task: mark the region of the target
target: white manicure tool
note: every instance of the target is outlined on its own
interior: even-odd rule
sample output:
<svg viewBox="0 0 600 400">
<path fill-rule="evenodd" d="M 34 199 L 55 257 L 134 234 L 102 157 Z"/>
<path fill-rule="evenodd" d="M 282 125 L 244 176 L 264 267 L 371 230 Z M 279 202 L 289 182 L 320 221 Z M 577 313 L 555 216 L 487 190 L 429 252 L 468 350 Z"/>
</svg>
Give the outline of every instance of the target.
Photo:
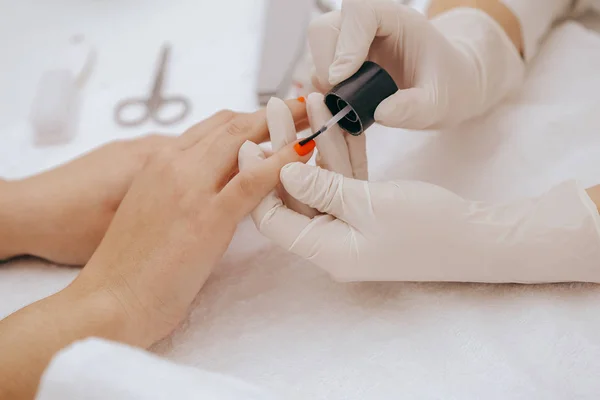
<svg viewBox="0 0 600 400">
<path fill-rule="evenodd" d="M 95 60 L 94 49 L 86 48 L 82 54 L 81 49 L 71 50 L 59 56 L 57 66 L 47 70 L 43 73 L 39 81 L 31 108 L 30 121 L 34 132 L 34 144 L 39 147 L 63 144 L 70 142 L 76 134 L 80 103 L 80 90 L 89 76 Z"/>
</svg>

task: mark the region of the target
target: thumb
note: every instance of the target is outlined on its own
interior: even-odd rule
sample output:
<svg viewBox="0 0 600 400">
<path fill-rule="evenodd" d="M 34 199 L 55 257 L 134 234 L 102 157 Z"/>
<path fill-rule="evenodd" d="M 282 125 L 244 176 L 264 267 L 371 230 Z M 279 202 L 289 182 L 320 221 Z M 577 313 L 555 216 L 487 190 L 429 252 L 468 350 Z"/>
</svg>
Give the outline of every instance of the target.
<svg viewBox="0 0 600 400">
<path fill-rule="evenodd" d="M 368 182 L 347 178 L 340 174 L 317 167 L 296 162 L 286 165 L 281 171 L 280 176 L 283 186 L 291 196 L 323 213 L 328 214 L 356 227 L 360 227 L 361 219 L 370 213 Z"/>
<path fill-rule="evenodd" d="M 239 150 L 238 159 L 240 173 L 233 178 L 221 191 L 217 196 L 219 201 L 228 215 L 240 220 L 252 211 L 269 193 L 275 189 L 279 182 L 279 174 L 282 167 L 290 162 L 307 162 L 313 153 L 299 156 L 294 149 L 294 142 L 266 159 L 259 146 L 252 142 L 246 141 Z"/>
<path fill-rule="evenodd" d="M 246 141 L 240 148 L 238 154 L 238 168 L 240 172 L 246 170 L 255 165 L 256 165 L 266 158 L 265 154 L 260 146 L 250 141 Z"/>
<path fill-rule="evenodd" d="M 297 135 L 293 117 L 288 107 L 283 100 L 276 98 L 271 98 L 266 108 L 267 121 L 272 145 L 272 150 L 276 152 L 293 142 L 297 141 Z M 291 209 L 297 212 L 310 217 L 317 215 L 315 211 L 291 197 L 286 193 L 280 193 L 285 204 Z"/>
<path fill-rule="evenodd" d="M 430 127 L 438 121 L 439 117 L 439 110 L 434 98 L 426 89 L 420 88 L 409 88 L 411 89 L 401 90 L 384 100 L 377 108 L 375 112 L 375 120 L 382 125 L 390 127 L 409 129 L 425 129 Z"/>
</svg>

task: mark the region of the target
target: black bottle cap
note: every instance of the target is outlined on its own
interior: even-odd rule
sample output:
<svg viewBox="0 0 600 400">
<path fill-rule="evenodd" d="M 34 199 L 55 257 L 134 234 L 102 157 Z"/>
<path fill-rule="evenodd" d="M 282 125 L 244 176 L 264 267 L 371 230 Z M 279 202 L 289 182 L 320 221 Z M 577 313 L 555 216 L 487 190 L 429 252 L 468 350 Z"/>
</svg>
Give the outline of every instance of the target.
<svg viewBox="0 0 600 400">
<path fill-rule="evenodd" d="M 356 73 L 346 80 L 333 87 L 325 96 L 324 102 L 333 115 L 334 115 L 349 104 L 353 110 L 344 118 L 338 122 L 339 126 L 352 135 L 359 135 L 372 125 L 375 121 L 374 114 L 377 107 L 382 101 L 396 92 L 398 88 L 392 77 L 382 68 L 374 62 L 366 61 Z"/>
</svg>

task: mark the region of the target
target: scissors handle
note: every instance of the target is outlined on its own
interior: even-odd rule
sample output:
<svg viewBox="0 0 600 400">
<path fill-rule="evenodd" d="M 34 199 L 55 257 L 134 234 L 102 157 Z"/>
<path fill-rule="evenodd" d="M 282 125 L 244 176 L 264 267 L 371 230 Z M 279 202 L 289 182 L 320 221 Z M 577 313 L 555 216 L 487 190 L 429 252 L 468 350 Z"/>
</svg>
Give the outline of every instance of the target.
<svg viewBox="0 0 600 400">
<path fill-rule="evenodd" d="M 190 111 L 190 104 L 188 100 L 181 96 L 174 96 L 166 98 L 161 98 L 160 101 L 155 108 L 151 110 L 151 117 L 157 124 L 165 126 L 177 123 L 185 119 Z M 168 115 L 164 116 L 163 112 L 167 111 L 168 108 Z"/>
<path fill-rule="evenodd" d="M 120 102 L 116 107 L 114 113 L 115 121 L 120 125 L 128 127 L 140 125 L 150 118 L 151 111 L 147 100 L 139 98 L 141 99 L 131 99 Z M 132 117 L 126 117 L 130 112 L 135 116 Z"/>
</svg>

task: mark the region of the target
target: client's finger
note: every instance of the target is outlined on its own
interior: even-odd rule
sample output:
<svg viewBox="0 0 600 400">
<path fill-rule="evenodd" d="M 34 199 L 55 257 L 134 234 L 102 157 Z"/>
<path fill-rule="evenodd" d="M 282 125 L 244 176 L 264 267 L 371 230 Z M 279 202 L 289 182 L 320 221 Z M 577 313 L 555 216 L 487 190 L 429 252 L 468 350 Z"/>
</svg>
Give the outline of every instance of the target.
<svg viewBox="0 0 600 400">
<path fill-rule="evenodd" d="M 267 122 L 267 108 L 263 108 L 248 116 L 253 119 L 254 124 L 254 128 L 245 139 L 257 143 L 261 143 L 270 139 L 269 136 L 269 128 Z M 282 101 L 289 110 L 297 132 L 307 128 L 308 127 L 308 123 L 306 107 L 304 100 L 296 99 Z"/>
<path fill-rule="evenodd" d="M 251 213 L 254 222 L 260 232 L 280 246 L 304 258 L 309 258 L 318 253 L 321 257 L 336 253 L 336 251 L 325 251 L 321 247 L 323 243 L 330 243 L 338 238 L 345 238 L 350 228 L 344 222 L 327 215 L 310 218 L 287 208 L 277 195 L 275 190 L 271 190 L 258 204 Z M 248 142 L 240 150 L 240 170 L 242 174 L 254 169 L 259 168 L 265 163 L 264 155 L 260 148 L 252 143 Z"/>
<path fill-rule="evenodd" d="M 297 140 L 297 133 L 292 113 L 284 101 L 273 96 L 269 101 L 266 108 L 266 119 L 273 152 L 278 151 L 287 145 Z"/>
<path fill-rule="evenodd" d="M 194 145 L 198 140 L 229 122 L 239 114 L 230 110 L 221 110 L 208 118 L 194 125 L 186 130 L 178 139 L 178 147 L 183 150 L 184 150 Z"/>
<path fill-rule="evenodd" d="M 240 173 L 227 184 L 217 196 L 222 205 L 222 209 L 229 215 L 233 215 L 240 219 L 249 214 L 279 183 L 279 175 L 282 167 L 292 162 L 305 162 L 310 159 L 311 153 L 301 157 L 296 153 L 292 144 L 287 146 L 267 159 L 259 163 L 253 162 L 247 162 L 248 159 L 256 161 L 258 152 L 262 152 L 258 146 L 251 142 L 245 142 L 240 149 Z"/>
<path fill-rule="evenodd" d="M 272 150 L 276 152 L 293 142 L 297 142 L 297 135 L 292 113 L 286 104 L 281 100 L 277 98 L 271 98 L 266 107 L 266 115 L 268 127 L 272 144 Z M 280 187 L 279 189 L 281 193 L 284 204 L 291 209 L 301 214 L 311 217 L 319 213 L 287 194 L 284 189 Z"/>
<path fill-rule="evenodd" d="M 256 143 L 261 143 L 268 140 L 268 127 L 266 121 L 266 110 L 262 109 L 250 114 L 224 110 L 217 113 L 205 120 L 189 128 L 180 138 L 180 149 L 188 149 L 211 133 L 218 136 L 226 135 L 238 141 L 240 145 L 246 140 L 250 140 Z M 297 131 L 308 128 L 308 122 L 305 103 L 297 98 L 285 101 L 291 112 Z"/>
<path fill-rule="evenodd" d="M 191 145 L 186 151 L 186 156 L 189 160 L 208 159 L 212 169 L 216 175 L 224 179 L 217 179 L 217 188 L 221 187 L 228 181 L 228 177 L 232 175 L 236 168 L 239 150 L 242 144 L 247 140 L 255 142 L 268 135 L 268 127 L 266 115 L 266 110 L 263 109 L 252 114 L 237 114 L 228 122 L 218 127 L 214 131 L 203 136 L 199 134 L 196 141 L 190 140 Z M 284 104 L 289 119 L 299 119 L 306 115 L 305 104 L 298 100 L 290 100 Z"/>
</svg>

